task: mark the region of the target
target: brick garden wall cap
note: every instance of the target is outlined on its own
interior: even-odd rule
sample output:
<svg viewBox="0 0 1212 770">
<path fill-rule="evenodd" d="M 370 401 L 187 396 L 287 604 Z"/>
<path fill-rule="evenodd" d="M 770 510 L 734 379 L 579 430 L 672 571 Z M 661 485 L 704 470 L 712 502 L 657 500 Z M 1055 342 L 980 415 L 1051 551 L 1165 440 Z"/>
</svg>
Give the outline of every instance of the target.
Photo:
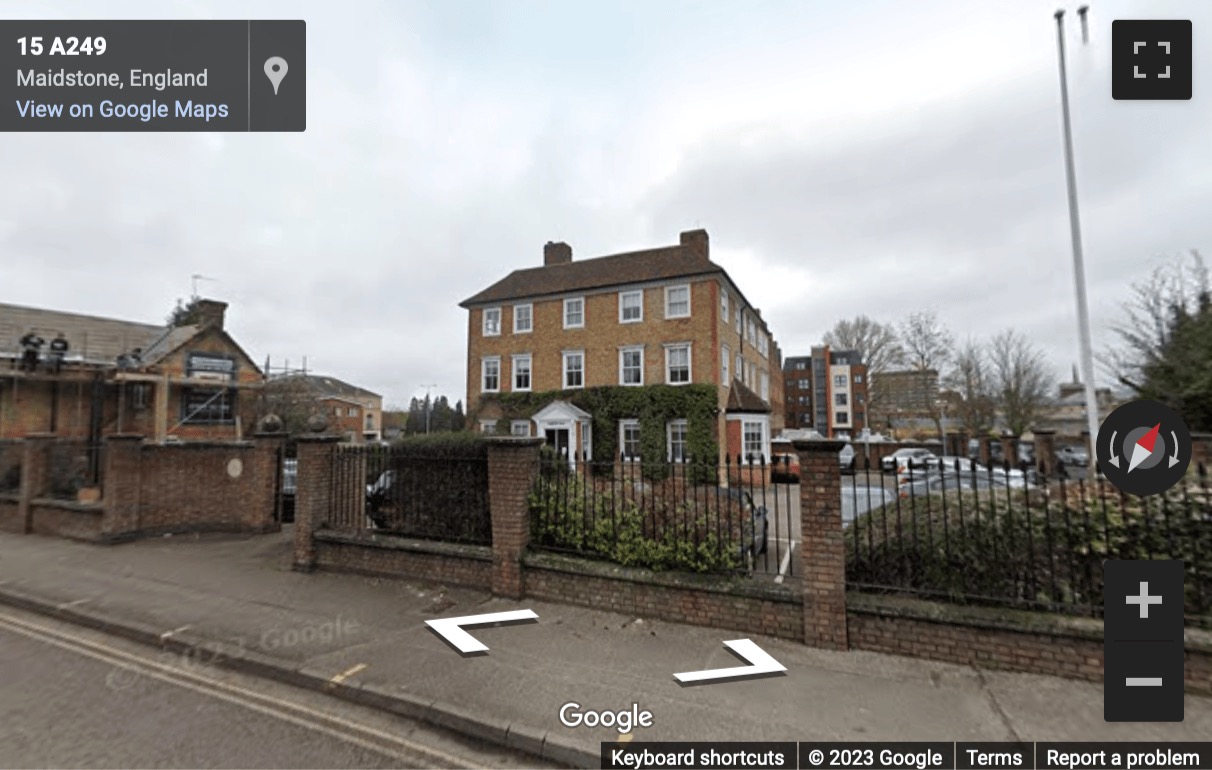
<svg viewBox="0 0 1212 770">
<path fill-rule="evenodd" d="M 795 439 L 790 442 L 796 450 L 801 450 L 839 453 L 848 442 L 836 439 L 819 438 L 821 439 L 810 438 L 808 439 Z"/>
<path fill-rule="evenodd" d="M 341 436 L 334 434 L 323 434 L 317 435 L 314 434 L 310 435 L 302 435 L 297 438 L 297 443 L 336 443 L 341 440 Z"/>
<path fill-rule="evenodd" d="M 145 449 L 156 450 L 167 448 L 175 450 L 234 449 L 249 449 L 256 446 L 254 442 L 246 440 L 222 440 L 212 439 L 210 440 L 200 440 L 157 443 L 153 442 L 146 444 Z"/>
</svg>

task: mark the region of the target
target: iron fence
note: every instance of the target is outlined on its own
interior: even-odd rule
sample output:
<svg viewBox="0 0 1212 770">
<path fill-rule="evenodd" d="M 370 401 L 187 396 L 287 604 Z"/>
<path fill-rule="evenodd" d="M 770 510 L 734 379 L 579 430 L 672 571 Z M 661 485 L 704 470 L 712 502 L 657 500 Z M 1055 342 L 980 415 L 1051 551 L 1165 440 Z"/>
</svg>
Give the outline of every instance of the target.
<svg viewBox="0 0 1212 770">
<path fill-rule="evenodd" d="M 782 579 L 794 575 L 795 565 L 789 554 L 798 537 L 798 492 L 787 486 L 772 486 L 769 481 L 773 469 L 762 456 L 727 458 L 722 465 L 716 460 L 687 460 L 683 462 L 647 462 L 624 456 L 603 460 L 545 454 L 540 458 L 540 471 L 530 496 L 532 547 L 608 560 L 626 566 L 725 574 L 745 573 Z"/>
<path fill-rule="evenodd" d="M 55 441 L 49 445 L 46 461 L 47 476 L 44 491 L 47 497 L 68 500 L 76 500 L 81 490 L 87 488 L 98 488 L 102 486 L 104 445 L 98 442 L 80 441 Z"/>
<path fill-rule="evenodd" d="M 1181 559 L 1186 566 L 1185 610 L 1189 626 L 1212 627 L 1212 496 L 1206 467 L 1200 465 L 1168 493 L 1145 498 L 1123 494 L 1104 480 L 1056 478 L 1042 465 L 986 467 L 958 459 L 947 462 L 934 461 L 898 466 L 891 474 L 867 464 L 843 484 L 846 507 L 847 585 L 858 590 L 903 593 L 963 603 L 989 604 L 1099 617 L 1102 613 L 1103 561 L 1107 559 Z"/>
<path fill-rule="evenodd" d="M 492 539 L 488 491 L 488 465 L 486 448 L 466 447 L 458 454 L 428 452 L 415 447 L 337 445 L 333 455 L 331 510 L 326 523 L 329 528 L 348 531 L 371 529 L 388 534 L 484 545 L 491 545 Z"/>
</svg>

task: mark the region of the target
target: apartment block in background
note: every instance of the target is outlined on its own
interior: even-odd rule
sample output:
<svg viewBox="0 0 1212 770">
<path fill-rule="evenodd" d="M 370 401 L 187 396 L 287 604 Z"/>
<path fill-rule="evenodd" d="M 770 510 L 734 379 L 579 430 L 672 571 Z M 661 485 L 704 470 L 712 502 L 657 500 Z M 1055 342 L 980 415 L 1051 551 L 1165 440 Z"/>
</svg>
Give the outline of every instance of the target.
<svg viewBox="0 0 1212 770">
<path fill-rule="evenodd" d="M 786 358 L 783 367 L 786 427 L 794 429 L 812 429 L 827 437 L 847 438 L 855 436 L 868 426 L 868 380 L 867 369 L 857 351 L 831 350 L 829 346 L 812 347 L 810 356 L 794 356 Z"/>
</svg>

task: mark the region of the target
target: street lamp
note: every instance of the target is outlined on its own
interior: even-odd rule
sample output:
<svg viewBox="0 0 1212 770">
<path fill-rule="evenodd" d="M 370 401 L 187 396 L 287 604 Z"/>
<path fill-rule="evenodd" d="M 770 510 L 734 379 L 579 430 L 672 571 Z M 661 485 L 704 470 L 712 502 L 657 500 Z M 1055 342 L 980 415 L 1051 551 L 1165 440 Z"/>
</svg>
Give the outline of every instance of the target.
<svg viewBox="0 0 1212 770">
<path fill-rule="evenodd" d="M 1076 294 L 1081 366 L 1085 387 L 1087 421 L 1091 439 L 1091 448 L 1089 454 L 1091 479 L 1097 466 L 1096 451 L 1099 422 L 1098 404 L 1094 380 L 1094 368 L 1081 232 L 1076 186 L 1075 169 L 1067 79 L 1064 26 L 1065 10 L 1056 10 L 1058 56 L 1061 96 L 1064 148 Z M 1077 11 L 1082 27 L 1083 43 L 1087 42 L 1087 18 L 1088 6 L 1082 5 Z"/>
<path fill-rule="evenodd" d="M 426 434 L 430 434 L 430 417 L 431 409 L 430 390 L 439 386 L 436 384 L 424 384 L 421 386 L 426 388 L 426 403 L 425 405 L 426 411 L 425 415 L 426 419 Z"/>
</svg>

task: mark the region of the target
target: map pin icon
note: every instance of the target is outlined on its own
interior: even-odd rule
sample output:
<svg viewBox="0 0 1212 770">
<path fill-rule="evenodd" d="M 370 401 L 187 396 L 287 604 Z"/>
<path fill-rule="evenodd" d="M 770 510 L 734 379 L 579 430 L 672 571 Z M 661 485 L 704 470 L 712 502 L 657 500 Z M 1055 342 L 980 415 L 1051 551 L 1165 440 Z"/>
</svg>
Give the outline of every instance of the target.
<svg viewBox="0 0 1212 770">
<path fill-rule="evenodd" d="M 278 94 L 279 85 L 287 73 L 288 69 L 288 64 L 283 58 L 275 56 L 267 59 L 264 65 L 264 71 L 271 82 L 273 86 L 275 95 Z"/>
</svg>

